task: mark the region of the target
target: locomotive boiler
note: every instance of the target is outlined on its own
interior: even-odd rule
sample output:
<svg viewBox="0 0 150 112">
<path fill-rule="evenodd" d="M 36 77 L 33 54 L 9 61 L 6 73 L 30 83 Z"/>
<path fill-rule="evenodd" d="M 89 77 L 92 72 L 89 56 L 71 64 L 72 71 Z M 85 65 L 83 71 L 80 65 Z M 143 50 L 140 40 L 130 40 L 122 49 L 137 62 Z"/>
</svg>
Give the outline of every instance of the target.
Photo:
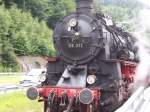
<svg viewBox="0 0 150 112">
<path fill-rule="evenodd" d="M 131 93 L 130 88 L 133 83 L 137 57 L 137 49 L 134 45 L 135 41 L 134 37 L 130 33 L 123 31 L 122 28 L 116 26 L 110 19 L 105 17 L 102 13 L 95 12 L 93 6 L 93 0 L 76 0 L 76 12 L 70 14 L 65 17 L 58 22 L 55 28 L 53 38 L 54 43 L 56 50 L 57 56 L 48 59 L 47 70 L 46 74 L 42 74 L 41 79 L 41 85 L 36 88 L 29 88 L 27 92 L 27 96 L 31 99 L 35 99 L 39 96 L 39 101 L 44 101 L 44 112 L 112 112 L 125 101 L 129 97 Z"/>
</svg>

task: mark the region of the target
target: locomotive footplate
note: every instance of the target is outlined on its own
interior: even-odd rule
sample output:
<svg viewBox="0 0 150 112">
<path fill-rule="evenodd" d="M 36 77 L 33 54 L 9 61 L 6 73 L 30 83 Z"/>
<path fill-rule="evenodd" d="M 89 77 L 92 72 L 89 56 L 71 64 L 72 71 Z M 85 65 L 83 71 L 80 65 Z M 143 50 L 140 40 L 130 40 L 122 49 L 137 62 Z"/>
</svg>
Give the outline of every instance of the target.
<svg viewBox="0 0 150 112">
<path fill-rule="evenodd" d="M 92 89 L 84 88 L 74 88 L 56 87 L 52 87 L 44 86 L 46 87 L 30 88 L 27 91 L 27 97 L 32 100 L 39 98 L 39 101 L 42 101 L 47 102 L 47 108 L 53 112 L 53 111 L 57 111 L 54 109 L 54 107 L 57 107 L 57 110 L 58 112 L 62 112 L 78 111 L 83 110 L 80 112 L 98 112 L 98 111 L 100 107 L 100 99 L 101 93 L 99 88 L 90 88 Z"/>
</svg>

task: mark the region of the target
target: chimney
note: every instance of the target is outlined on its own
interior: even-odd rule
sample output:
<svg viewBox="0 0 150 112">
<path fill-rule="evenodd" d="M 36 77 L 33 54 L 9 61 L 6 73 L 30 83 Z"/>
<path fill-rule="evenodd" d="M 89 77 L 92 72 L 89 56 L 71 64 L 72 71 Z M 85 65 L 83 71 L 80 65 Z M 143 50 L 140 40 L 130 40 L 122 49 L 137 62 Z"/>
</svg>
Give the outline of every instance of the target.
<svg viewBox="0 0 150 112">
<path fill-rule="evenodd" d="M 76 9 L 77 13 L 78 13 L 89 14 L 87 15 L 92 14 L 93 10 L 93 0 L 76 0 Z"/>
</svg>

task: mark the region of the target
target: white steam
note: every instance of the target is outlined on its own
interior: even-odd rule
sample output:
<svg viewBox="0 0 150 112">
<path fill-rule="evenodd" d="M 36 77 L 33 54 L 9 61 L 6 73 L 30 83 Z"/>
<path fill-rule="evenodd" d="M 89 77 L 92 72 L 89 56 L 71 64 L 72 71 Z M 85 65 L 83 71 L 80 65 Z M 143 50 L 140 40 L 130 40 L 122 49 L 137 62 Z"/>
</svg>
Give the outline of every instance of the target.
<svg viewBox="0 0 150 112">
<path fill-rule="evenodd" d="M 139 52 L 140 62 L 138 68 L 137 66 L 137 70 L 135 80 L 135 86 L 136 88 L 141 85 L 141 84 L 146 86 L 148 82 L 147 81 L 150 77 L 150 41 L 150 37 L 148 37 L 147 32 L 150 31 L 150 8 L 147 7 L 150 7 L 150 0 L 137 0 L 142 3 L 143 3 L 145 7 L 139 11 L 139 13 L 137 21 L 138 25 L 137 26 L 136 24 L 137 28 L 135 32 L 135 35 L 139 41 L 138 40 L 137 44 L 139 48 Z"/>
<path fill-rule="evenodd" d="M 150 6 L 150 0 L 138 0 L 139 2 L 145 4 L 146 6 Z"/>
</svg>

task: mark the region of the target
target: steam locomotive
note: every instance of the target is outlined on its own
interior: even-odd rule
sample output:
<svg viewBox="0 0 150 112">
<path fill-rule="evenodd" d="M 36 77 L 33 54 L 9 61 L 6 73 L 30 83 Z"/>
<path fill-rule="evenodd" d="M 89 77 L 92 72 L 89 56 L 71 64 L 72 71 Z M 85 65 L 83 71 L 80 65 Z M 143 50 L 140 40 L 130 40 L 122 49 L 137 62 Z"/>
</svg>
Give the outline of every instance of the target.
<svg viewBox="0 0 150 112">
<path fill-rule="evenodd" d="M 134 45 L 136 40 L 130 33 L 126 32 L 121 28 L 116 26 L 110 19 L 105 17 L 102 13 L 95 12 L 93 6 L 93 0 L 76 0 L 76 12 L 70 14 L 59 21 L 56 26 L 53 37 L 55 47 L 57 53 L 57 57 L 49 58 L 47 66 L 47 72 L 42 74 L 41 79 L 41 85 L 36 88 L 29 88 L 27 91 L 27 96 L 32 100 L 39 98 L 39 101 L 44 101 L 44 112 L 112 112 L 126 100 L 130 96 L 131 92 L 130 88 L 133 84 L 136 65 L 137 55 L 137 49 Z"/>
</svg>

